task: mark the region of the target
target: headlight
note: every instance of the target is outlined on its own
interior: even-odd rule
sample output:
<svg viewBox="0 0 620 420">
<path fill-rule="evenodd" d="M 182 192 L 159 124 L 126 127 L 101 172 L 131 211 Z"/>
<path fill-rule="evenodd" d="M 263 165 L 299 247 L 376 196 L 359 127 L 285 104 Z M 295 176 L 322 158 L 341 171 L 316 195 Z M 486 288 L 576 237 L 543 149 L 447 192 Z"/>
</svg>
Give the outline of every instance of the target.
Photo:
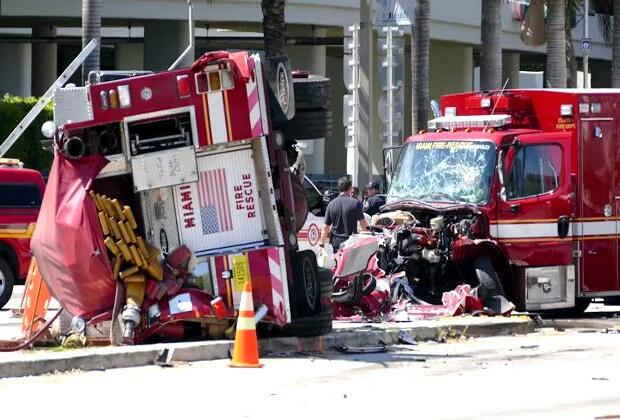
<svg viewBox="0 0 620 420">
<path fill-rule="evenodd" d="M 53 121 L 47 121 L 42 125 L 41 130 L 43 136 L 49 139 L 53 138 L 57 131 L 57 127 Z"/>
</svg>

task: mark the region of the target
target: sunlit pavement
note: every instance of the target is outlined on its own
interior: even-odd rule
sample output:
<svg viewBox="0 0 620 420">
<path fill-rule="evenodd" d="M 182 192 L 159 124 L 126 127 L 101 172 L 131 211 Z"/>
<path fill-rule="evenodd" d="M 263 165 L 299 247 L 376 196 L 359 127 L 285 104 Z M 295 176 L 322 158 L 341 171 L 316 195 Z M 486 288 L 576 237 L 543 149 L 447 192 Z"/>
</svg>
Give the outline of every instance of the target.
<svg viewBox="0 0 620 420">
<path fill-rule="evenodd" d="M 200 412 L 211 417 L 270 419 L 360 418 L 473 419 L 521 418 L 526 419 L 573 419 L 618 418 L 620 409 L 620 334 L 597 332 L 560 331 L 545 328 L 526 336 L 509 336 L 450 341 L 446 343 L 425 342 L 414 346 L 392 346 L 387 353 L 352 355 L 329 352 L 318 355 L 278 354 L 262 359 L 263 369 L 230 369 L 226 360 L 179 364 L 165 368 L 155 366 L 82 373 L 71 373 L 0 380 L 0 394 L 3 414 L 18 413 L 35 398 L 39 407 L 55 407 L 60 400 L 72 412 L 98 414 L 102 418 L 116 412 L 128 416 L 161 418 L 187 416 Z"/>
</svg>

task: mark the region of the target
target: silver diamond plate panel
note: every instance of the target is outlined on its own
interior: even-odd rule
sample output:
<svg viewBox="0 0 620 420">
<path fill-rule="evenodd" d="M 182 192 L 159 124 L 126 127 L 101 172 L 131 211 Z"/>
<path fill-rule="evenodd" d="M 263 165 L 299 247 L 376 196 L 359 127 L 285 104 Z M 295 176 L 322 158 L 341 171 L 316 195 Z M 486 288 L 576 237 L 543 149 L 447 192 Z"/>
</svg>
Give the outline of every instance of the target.
<svg viewBox="0 0 620 420">
<path fill-rule="evenodd" d="M 173 191 L 171 187 L 165 187 L 156 189 L 143 191 L 139 193 L 141 204 L 147 242 L 160 249 L 165 253 L 172 251 L 180 245 L 178 228 L 173 195 Z"/>
<path fill-rule="evenodd" d="M 119 155 L 106 156 L 109 162 L 101 171 L 98 176 L 98 178 L 101 178 L 126 174 L 130 173 L 130 169 L 127 162 L 122 154 L 117 154 Z"/>
<path fill-rule="evenodd" d="M 88 87 L 64 87 L 56 90 L 54 94 L 54 122 L 59 127 L 69 121 L 74 122 L 89 121 L 93 120 L 92 104 L 90 100 Z"/>
</svg>

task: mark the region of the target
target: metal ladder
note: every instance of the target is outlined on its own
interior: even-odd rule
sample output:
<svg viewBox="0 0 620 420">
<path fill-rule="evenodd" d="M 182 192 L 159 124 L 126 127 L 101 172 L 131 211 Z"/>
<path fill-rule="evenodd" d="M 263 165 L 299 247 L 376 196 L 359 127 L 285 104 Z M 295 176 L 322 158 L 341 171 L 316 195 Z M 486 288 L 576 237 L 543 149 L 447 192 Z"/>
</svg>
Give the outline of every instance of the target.
<svg viewBox="0 0 620 420">
<path fill-rule="evenodd" d="M 52 99 L 55 91 L 63 86 L 78 69 L 86 59 L 97 46 L 97 42 L 94 38 L 89 43 L 69 65 L 38 101 L 34 107 L 30 110 L 0 146 L 0 159 L 8 151 Z"/>
</svg>

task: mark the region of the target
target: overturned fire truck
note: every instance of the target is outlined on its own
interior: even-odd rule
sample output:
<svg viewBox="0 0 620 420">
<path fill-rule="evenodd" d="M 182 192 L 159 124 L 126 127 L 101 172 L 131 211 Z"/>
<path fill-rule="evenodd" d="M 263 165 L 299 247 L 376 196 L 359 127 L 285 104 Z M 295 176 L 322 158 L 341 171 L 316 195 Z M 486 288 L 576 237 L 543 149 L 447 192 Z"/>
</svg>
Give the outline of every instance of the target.
<svg viewBox="0 0 620 420">
<path fill-rule="evenodd" d="M 53 296 L 73 318 L 72 327 L 77 332 L 99 331 L 120 319 L 123 343 L 139 343 L 154 337 L 181 339 L 190 336 L 220 336 L 236 316 L 244 283 L 251 280 L 257 315 L 272 325 L 286 326 L 297 335 L 323 334 L 332 328 L 329 303 L 330 275 L 317 269 L 315 253 L 298 250 L 296 234 L 306 218 L 305 197 L 300 175 L 290 168 L 295 157 L 295 139 L 305 139 L 295 120 L 313 120 L 311 138 L 323 137 L 328 127 L 325 108 L 325 79 L 301 74 L 293 78 L 285 60 L 267 64 L 258 54 L 215 52 L 206 54 L 188 68 L 157 73 L 94 73 L 86 87 L 63 87 L 55 91 L 54 123 L 44 129 L 53 135 L 55 157 L 31 246 L 41 273 Z M 290 119 L 294 112 L 294 91 L 301 105 L 295 118 Z"/>
<path fill-rule="evenodd" d="M 405 271 L 409 282 L 419 294 L 431 299 L 463 282 L 481 286 L 482 299 L 503 294 L 521 309 L 583 312 L 593 298 L 604 298 L 606 303 L 617 302 L 620 297 L 619 248 L 620 192 L 619 153 L 615 104 L 620 95 L 617 90 L 512 90 L 502 92 L 468 93 L 444 96 L 427 131 L 408 138 L 394 169 L 386 206 L 373 219 L 374 224 L 384 229 L 376 243 L 381 268 L 388 272 Z"/>
</svg>

